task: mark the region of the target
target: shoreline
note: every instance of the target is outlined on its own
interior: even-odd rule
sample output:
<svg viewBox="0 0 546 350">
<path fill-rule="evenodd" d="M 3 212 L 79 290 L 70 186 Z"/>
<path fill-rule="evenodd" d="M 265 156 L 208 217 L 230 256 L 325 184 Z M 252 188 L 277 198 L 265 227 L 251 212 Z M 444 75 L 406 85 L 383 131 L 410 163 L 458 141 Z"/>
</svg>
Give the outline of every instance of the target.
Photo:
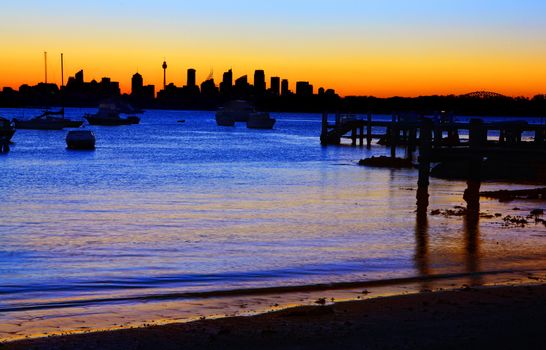
<svg viewBox="0 0 546 350">
<path fill-rule="evenodd" d="M 15 307 L 0 307 L 0 313 L 55 309 L 83 306 L 98 306 L 102 304 L 130 302 L 167 301 L 194 299 L 203 299 L 229 297 L 246 297 L 270 295 L 284 295 L 296 293 L 331 292 L 364 288 L 399 286 L 404 286 L 413 284 L 449 281 L 456 281 L 461 279 L 484 278 L 490 278 L 494 280 L 495 276 L 531 275 L 539 273 L 545 273 L 546 269 L 537 269 L 530 269 L 494 270 L 486 271 L 441 273 L 422 276 L 397 277 L 393 278 L 376 280 L 359 280 L 343 282 L 320 283 L 300 285 L 287 285 L 260 287 L 251 287 L 239 289 L 222 289 L 206 291 L 182 292 L 176 292 L 157 294 L 148 294 L 139 296 L 111 297 L 71 300 Z"/>
<path fill-rule="evenodd" d="M 193 292 L 152 295 L 119 300 L 108 298 L 109 303 L 91 303 L 75 300 L 45 305 L 0 308 L 0 344 L 23 340 L 120 330 L 191 322 L 202 319 L 216 319 L 240 316 L 254 316 L 302 306 L 308 306 L 391 297 L 437 291 L 452 291 L 471 287 L 512 286 L 546 283 L 546 269 L 501 270 L 455 273 L 441 273 L 425 276 L 415 276 L 382 280 L 375 280 L 304 285 L 228 290 L 209 292 Z"/>
<path fill-rule="evenodd" d="M 413 294 L 380 297 L 363 300 L 328 303 L 323 299 L 326 305 L 306 305 L 250 316 L 227 317 L 164 325 L 150 325 L 146 327 L 40 338 L 0 344 L 0 349 L 126 349 L 217 348 L 228 349 L 251 348 L 296 348 L 300 349 L 353 348 L 455 348 L 460 346 L 509 348 L 514 346 L 528 348 L 538 348 L 546 342 L 542 334 L 546 326 L 546 283 L 510 286 L 467 287 L 446 291 L 423 291 Z"/>
</svg>

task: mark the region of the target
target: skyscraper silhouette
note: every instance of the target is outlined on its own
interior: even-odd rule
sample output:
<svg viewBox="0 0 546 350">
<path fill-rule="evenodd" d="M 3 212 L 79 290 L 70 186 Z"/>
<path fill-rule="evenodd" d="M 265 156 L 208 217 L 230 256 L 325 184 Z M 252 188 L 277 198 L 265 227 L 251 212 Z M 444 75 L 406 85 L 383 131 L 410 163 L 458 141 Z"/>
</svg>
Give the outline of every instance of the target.
<svg viewBox="0 0 546 350">
<path fill-rule="evenodd" d="M 192 68 L 191 68 L 187 70 L 187 86 L 191 88 L 196 86 L 196 70 Z"/>
<path fill-rule="evenodd" d="M 266 87 L 265 78 L 265 74 L 263 70 L 255 70 L 254 77 L 254 87 L 255 95 L 258 96 L 263 96 L 265 93 Z"/>
<path fill-rule="evenodd" d="M 271 77 L 270 84 L 270 90 L 273 95 L 278 96 L 280 95 L 280 78 L 278 77 Z"/>
<path fill-rule="evenodd" d="M 221 84 L 220 85 L 220 91 L 222 95 L 229 95 L 231 91 L 233 83 L 233 74 L 231 68 L 229 71 L 224 73 L 223 76 L 223 80 Z"/>
<path fill-rule="evenodd" d="M 287 79 L 283 79 L 282 81 L 281 92 L 282 96 L 286 96 L 290 94 L 289 85 L 289 83 Z"/>
<path fill-rule="evenodd" d="M 143 87 L 143 79 L 142 75 L 137 72 L 132 76 L 131 85 L 131 95 L 135 96 L 139 96 L 141 94 Z"/>
</svg>

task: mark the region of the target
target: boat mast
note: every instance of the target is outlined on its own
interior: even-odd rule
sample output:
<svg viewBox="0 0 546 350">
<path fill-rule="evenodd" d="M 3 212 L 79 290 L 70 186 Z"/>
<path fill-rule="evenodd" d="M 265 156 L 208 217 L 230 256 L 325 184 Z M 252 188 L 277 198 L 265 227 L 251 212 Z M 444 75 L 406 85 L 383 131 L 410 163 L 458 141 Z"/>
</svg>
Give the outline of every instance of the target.
<svg viewBox="0 0 546 350">
<path fill-rule="evenodd" d="M 64 60 L 63 53 L 61 53 L 61 88 L 60 92 L 61 102 L 62 108 L 61 106 L 62 117 L 64 120 L 64 88 Z"/>
<path fill-rule="evenodd" d="M 45 84 L 47 84 L 47 52 L 44 52 L 44 58 L 45 74 Z"/>
<path fill-rule="evenodd" d="M 61 88 L 64 87 L 64 68 L 63 53 L 61 53 Z"/>
</svg>

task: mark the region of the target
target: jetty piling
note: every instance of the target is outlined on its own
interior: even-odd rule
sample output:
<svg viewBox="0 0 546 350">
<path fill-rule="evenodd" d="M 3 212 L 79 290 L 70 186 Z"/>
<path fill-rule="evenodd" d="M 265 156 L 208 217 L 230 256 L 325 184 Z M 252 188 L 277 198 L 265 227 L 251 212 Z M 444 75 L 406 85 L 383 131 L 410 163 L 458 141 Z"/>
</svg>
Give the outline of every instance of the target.
<svg viewBox="0 0 546 350">
<path fill-rule="evenodd" d="M 372 115 L 373 114 L 369 113 L 367 115 L 366 135 L 367 149 L 371 149 L 372 137 Z"/>
<path fill-rule="evenodd" d="M 421 125 L 420 132 L 419 156 L 418 161 L 419 162 L 418 185 L 416 197 L 417 201 L 417 212 L 422 214 L 427 212 L 429 203 L 429 193 L 428 193 L 430 173 L 432 146 L 432 120 L 424 120 Z"/>
<path fill-rule="evenodd" d="M 392 123 L 390 127 L 390 133 L 391 131 L 390 138 L 390 153 L 392 159 L 396 158 L 396 147 L 398 142 L 399 136 L 400 131 L 396 116 L 393 113 L 392 118 Z"/>
</svg>

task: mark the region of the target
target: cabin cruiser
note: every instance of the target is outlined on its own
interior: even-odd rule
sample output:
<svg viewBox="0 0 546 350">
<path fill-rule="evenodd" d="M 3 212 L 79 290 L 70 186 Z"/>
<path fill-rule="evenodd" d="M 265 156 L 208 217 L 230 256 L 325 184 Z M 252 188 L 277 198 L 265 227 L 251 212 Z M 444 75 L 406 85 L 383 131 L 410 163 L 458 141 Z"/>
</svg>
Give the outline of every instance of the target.
<svg viewBox="0 0 546 350">
<path fill-rule="evenodd" d="M 276 121 L 276 118 L 271 118 L 268 112 L 256 112 L 249 114 L 247 122 L 247 128 L 256 129 L 272 129 Z"/>
<path fill-rule="evenodd" d="M 136 116 L 129 116 L 125 118 L 120 117 L 120 113 L 118 109 L 115 104 L 101 104 L 97 113 L 95 114 L 87 114 L 83 117 L 88 121 L 90 125 L 114 126 L 135 124 L 139 124 L 140 118 Z"/>
<path fill-rule="evenodd" d="M 234 100 L 236 101 L 231 101 L 221 108 L 216 112 L 216 121 L 218 125 L 223 126 L 233 126 L 235 122 L 246 122 L 250 114 L 255 112 L 255 111 L 251 104 L 246 101 L 240 100 Z"/>
</svg>

